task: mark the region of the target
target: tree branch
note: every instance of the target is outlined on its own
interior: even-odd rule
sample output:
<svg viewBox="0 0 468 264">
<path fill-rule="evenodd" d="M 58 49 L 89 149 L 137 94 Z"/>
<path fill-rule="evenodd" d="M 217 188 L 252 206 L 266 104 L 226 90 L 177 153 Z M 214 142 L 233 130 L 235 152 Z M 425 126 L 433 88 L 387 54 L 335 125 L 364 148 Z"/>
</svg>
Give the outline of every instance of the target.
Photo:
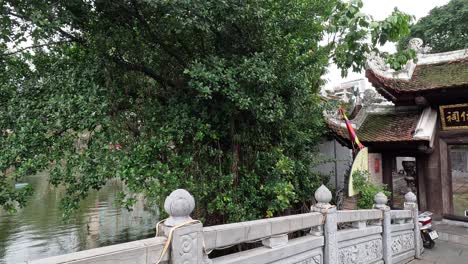
<svg viewBox="0 0 468 264">
<path fill-rule="evenodd" d="M 67 38 L 78 43 L 83 44 L 85 43 L 85 39 L 82 38 L 78 36 L 76 36 L 68 32 L 67 32 L 61 28 L 57 28 L 57 30 L 62 36 Z M 6 14 L 23 20 L 27 22 L 31 22 L 32 24 L 32 20 L 28 17 L 24 15 L 19 14 L 9 11 L 10 12 L 6 12 Z M 51 24 L 55 18 L 49 16 L 48 19 Z"/>
<path fill-rule="evenodd" d="M 160 47 L 160 48 L 171 56 L 178 62 L 179 66 L 182 70 L 185 66 L 185 62 L 179 54 L 178 54 L 172 50 L 170 46 L 166 45 L 162 39 L 156 34 L 154 32 L 149 25 L 148 22 L 143 16 L 140 12 L 137 1 L 133 0 L 132 2 L 133 10 L 129 10 L 124 6 L 125 9 L 134 17 L 141 23 L 146 30 L 152 37 L 156 44 L 157 43 Z"/>
<path fill-rule="evenodd" d="M 6 15 L 10 15 L 17 18 L 27 21 L 28 19 L 24 16 L 11 12 L 5 12 Z"/>
<path fill-rule="evenodd" d="M 73 41 L 84 45 L 85 43 L 85 39 L 82 38 L 71 34 L 67 32 L 60 28 L 57 28 L 58 32 L 63 36 Z"/>
<path fill-rule="evenodd" d="M 152 69 L 142 64 L 131 63 L 126 61 L 121 58 L 116 57 L 112 57 L 113 61 L 127 70 L 132 71 L 140 72 L 149 77 L 155 80 L 163 86 L 165 87 L 168 86 L 175 87 L 175 84 L 171 81 L 164 78 Z"/>
<path fill-rule="evenodd" d="M 43 44 L 39 44 L 33 45 L 19 49 L 14 51 L 1 54 L 0 53 L 0 57 L 2 57 L 14 55 L 22 52 L 26 50 L 31 49 L 43 47 L 47 47 L 52 45 L 56 45 L 69 42 L 71 41 L 57 41 L 55 42 L 51 42 Z"/>
</svg>

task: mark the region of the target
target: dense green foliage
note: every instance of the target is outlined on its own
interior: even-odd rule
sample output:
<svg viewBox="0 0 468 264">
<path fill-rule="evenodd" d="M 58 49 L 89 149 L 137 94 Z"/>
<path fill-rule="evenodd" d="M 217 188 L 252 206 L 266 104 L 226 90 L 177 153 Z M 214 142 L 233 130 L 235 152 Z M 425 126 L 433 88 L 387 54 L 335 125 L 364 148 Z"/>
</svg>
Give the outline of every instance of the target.
<svg viewBox="0 0 468 264">
<path fill-rule="evenodd" d="M 429 15 L 420 19 L 418 22 L 411 26 L 411 31 L 410 35 L 402 39 L 399 43 L 399 48 L 403 50 L 407 46 L 409 39 L 416 37 L 421 38 L 424 42 L 424 44 L 432 48 L 432 53 L 444 52 L 468 48 L 468 0 L 451 0 L 447 5 L 435 8 L 430 11 Z"/>
<path fill-rule="evenodd" d="M 368 171 L 356 171 L 353 175 L 353 186 L 356 192 L 358 193 L 357 206 L 360 209 L 372 209 L 375 203 L 374 198 L 377 193 L 382 192 L 389 198 L 391 194 L 385 185 L 379 185 L 372 183 L 369 179 L 370 175 Z"/>
<path fill-rule="evenodd" d="M 416 58 L 416 52 L 414 49 L 406 48 L 402 50 L 401 50 L 394 54 L 388 54 L 388 53 L 383 56 L 392 69 L 399 70 L 400 70 L 406 66 L 408 61 Z"/>
<path fill-rule="evenodd" d="M 12 210 L 17 202 L 24 206 L 23 196 L 11 190 L 11 182 L 19 181 L 22 176 L 46 169 L 51 170 L 50 182 L 57 186 L 65 186 L 67 194 L 63 204 L 66 213 L 70 213 L 87 194 L 90 189 L 100 189 L 110 178 L 117 177 L 124 181 L 129 191 L 121 197 L 124 205 L 132 205 L 135 193 L 143 193 L 149 203 L 161 205 L 169 192 L 177 188 L 186 188 L 195 196 L 197 207 L 194 217 L 205 220 L 209 224 L 250 219 L 281 214 L 287 209 L 299 209 L 310 200 L 312 193 L 325 179 L 313 171 L 314 147 L 324 130 L 321 103 L 318 94 L 327 65 L 331 59 L 346 73 L 348 67 L 358 71 L 363 67 L 366 53 L 374 49 L 374 44 L 395 41 L 408 31 L 410 17 L 396 10 L 388 20 L 376 22 L 359 11 L 362 6 L 360 1 L 343 2 L 326 0 L 279 1 L 159 0 L 116 0 L 74 1 L 13 0 L 1 2 L 0 68 L 0 205 Z M 16 168 L 10 177 L 5 173 L 8 168 Z"/>
</svg>

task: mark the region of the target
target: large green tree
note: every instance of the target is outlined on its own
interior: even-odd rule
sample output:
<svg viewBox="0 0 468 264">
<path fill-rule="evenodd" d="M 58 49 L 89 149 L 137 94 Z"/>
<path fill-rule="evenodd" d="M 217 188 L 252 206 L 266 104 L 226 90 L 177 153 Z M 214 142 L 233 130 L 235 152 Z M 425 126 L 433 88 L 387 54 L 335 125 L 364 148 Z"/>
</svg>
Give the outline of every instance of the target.
<svg viewBox="0 0 468 264">
<path fill-rule="evenodd" d="M 217 0 L 89 0 L 85 1 L 53 0 L 13 0 L 1 2 L 0 84 L 0 204 L 11 211 L 18 202 L 22 206 L 29 190 L 15 191 L 10 183 L 20 180 L 22 176 L 42 170 L 50 170 L 50 183 L 66 187 L 67 195 L 63 203 L 66 214 L 72 211 L 91 189 L 99 189 L 110 179 L 116 177 L 124 181 L 129 191 L 121 197 L 124 204 L 134 203 L 133 193 L 143 193 L 149 203 L 161 205 L 168 193 L 177 188 L 186 188 L 194 195 L 198 205 L 195 214 L 209 224 L 250 219 L 281 214 L 287 209 L 301 209 L 309 200 L 314 191 L 325 179 L 313 171 L 314 147 L 324 130 L 321 103 L 318 94 L 327 65 L 333 60 L 345 73 L 348 68 L 359 70 L 363 67 L 366 53 L 374 49 L 375 45 L 397 40 L 409 31 L 409 16 L 396 10 L 387 20 L 377 22 L 360 12 L 361 1 L 314 0 L 288 1 L 264 0 L 223 1 Z M 11 175 L 5 171 L 15 168 Z"/>
<path fill-rule="evenodd" d="M 451 0 L 448 4 L 443 6 L 432 9 L 428 15 L 422 18 L 413 25 L 411 27 L 411 31 L 410 35 L 402 39 L 399 43 L 399 47 L 403 49 L 407 46 L 409 39 L 417 37 L 423 40 L 424 44 L 432 48 L 432 52 L 436 53 L 456 50 L 468 48 L 468 0 Z"/>
</svg>

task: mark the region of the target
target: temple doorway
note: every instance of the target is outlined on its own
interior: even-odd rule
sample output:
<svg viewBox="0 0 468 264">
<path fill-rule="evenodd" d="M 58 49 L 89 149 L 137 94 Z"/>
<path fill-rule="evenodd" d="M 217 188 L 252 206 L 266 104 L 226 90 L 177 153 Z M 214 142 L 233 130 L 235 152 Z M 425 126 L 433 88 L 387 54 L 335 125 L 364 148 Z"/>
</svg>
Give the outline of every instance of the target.
<svg viewBox="0 0 468 264">
<path fill-rule="evenodd" d="M 468 145 L 450 145 L 450 157 L 452 180 L 452 188 L 453 192 L 452 196 L 453 206 L 453 214 L 457 216 L 468 216 Z"/>
<path fill-rule="evenodd" d="M 416 181 L 417 177 L 416 168 L 416 157 L 403 157 L 397 156 L 394 160 L 392 172 L 392 189 L 393 203 L 393 207 L 398 208 L 403 208 L 405 199 L 404 195 L 410 191 L 417 195 Z"/>
</svg>

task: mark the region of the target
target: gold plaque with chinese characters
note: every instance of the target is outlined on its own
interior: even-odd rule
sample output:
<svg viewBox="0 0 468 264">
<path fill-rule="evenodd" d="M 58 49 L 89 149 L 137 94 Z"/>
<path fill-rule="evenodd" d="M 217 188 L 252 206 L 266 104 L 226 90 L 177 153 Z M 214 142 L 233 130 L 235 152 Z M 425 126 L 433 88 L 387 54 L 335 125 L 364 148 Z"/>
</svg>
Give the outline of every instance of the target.
<svg viewBox="0 0 468 264">
<path fill-rule="evenodd" d="M 439 107 L 440 111 L 440 116 L 443 130 L 467 129 L 468 129 L 468 104 L 455 104 L 453 105 L 447 105 Z"/>
</svg>

